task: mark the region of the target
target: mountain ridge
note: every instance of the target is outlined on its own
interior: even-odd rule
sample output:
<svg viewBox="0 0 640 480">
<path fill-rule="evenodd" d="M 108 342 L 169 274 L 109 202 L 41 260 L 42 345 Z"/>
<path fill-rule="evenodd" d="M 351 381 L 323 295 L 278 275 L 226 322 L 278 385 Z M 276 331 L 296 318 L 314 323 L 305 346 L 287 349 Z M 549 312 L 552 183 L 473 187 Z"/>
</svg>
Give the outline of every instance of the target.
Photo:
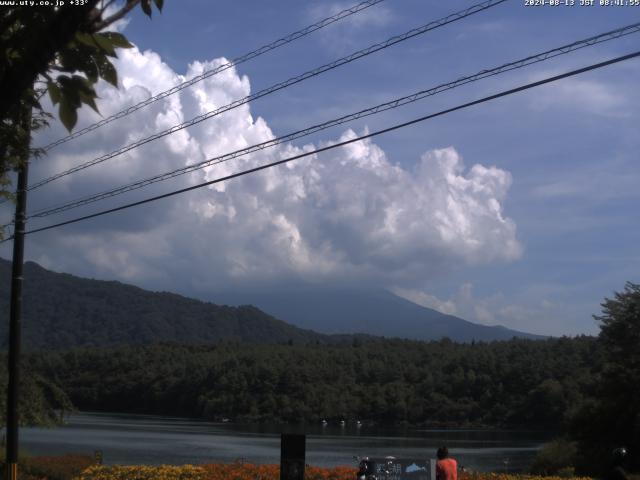
<svg viewBox="0 0 640 480">
<path fill-rule="evenodd" d="M 478 341 L 508 340 L 514 337 L 532 339 L 542 339 L 547 337 L 513 330 L 500 325 L 489 326 L 478 324 L 419 305 L 385 290 L 320 290 L 307 286 L 299 286 L 287 291 L 248 292 L 244 293 L 230 292 L 219 293 L 218 298 L 231 305 L 241 304 L 250 298 L 252 304 L 274 316 L 302 328 L 310 328 L 324 334 L 365 332 L 370 335 L 405 338 L 419 340 L 438 340 L 444 337 L 463 342 Z"/>
<path fill-rule="evenodd" d="M 257 343 L 333 344 L 375 339 L 371 336 L 397 337 L 418 340 L 438 340 L 446 336 L 455 341 L 486 341 L 510 339 L 514 336 L 524 338 L 543 338 L 499 327 L 482 326 L 420 306 L 382 290 L 374 293 L 361 291 L 320 292 L 316 289 L 294 295 L 271 292 L 245 292 L 243 301 L 233 307 L 228 295 L 217 296 L 227 304 L 219 304 L 191 298 L 171 292 L 153 292 L 117 281 L 94 280 L 50 271 L 33 262 L 26 262 L 24 267 L 23 342 L 27 349 L 61 349 L 73 347 L 115 346 L 168 342 L 190 344 L 208 344 L 226 341 Z M 0 282 L 0 311 L 8 318 L 11 262 L 0 258 L 0 277 L 7 280 Z M 0 322 L 0 334 L 6 344 L 8 322 Z M 290 307 L 287 312 L 282 311 L 282 302 Z"/>
<path fill-rule="evenodd" d="M 152 292 L 120 282 L 86 279 L 69 274 L 52 272 L 33 262 L 26 262 L 24 266 L 22 337 L 26 349 L 61 349 L 73 347 L 112 346 L 166 342 L 193 344 L 208 344 L 223 341 L 238 341 L 254 343 L 314 342 L 327 343 L 335 340 L 324 335 L 297 328 L 273 317 L 250 305 L 235 307 L 217 305 L 168 292 Z M 0 278 L 8 280 L 0 282 L 0 311 L 8 318 L 11 263 L 0 258 Z M 6 340 L 8 322 L 0 322 L 0 335 Z"/>
</svg>

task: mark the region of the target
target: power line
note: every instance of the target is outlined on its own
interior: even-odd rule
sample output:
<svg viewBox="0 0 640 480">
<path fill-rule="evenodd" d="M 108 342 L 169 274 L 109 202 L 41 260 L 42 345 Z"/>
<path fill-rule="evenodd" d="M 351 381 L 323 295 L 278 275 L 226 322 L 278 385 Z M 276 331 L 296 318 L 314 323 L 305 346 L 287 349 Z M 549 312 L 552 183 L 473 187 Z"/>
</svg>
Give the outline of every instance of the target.
<svg viewBox="0 0 640 480">
<path fill-rule="evenodd" d="M 640 22 L 562 46 L 493 68 L 483 70 L 473 75 L 462 77 L 454 81 L 447 83 L 384 103 L 282 136 L 194 164 L 157 175 L 106 191 L 78 199 L 53 207 L 36 211 L 30 214 L 27 218 L 40 218 L 72 209 L 141 188 L 213 165 L 221 163 L 283 143 L 290 141 L 351 121 L 392 109 L 489 77 L 537 63 L 587 47 L 614 39 L 640 31 Z"/>
<path fill-rule="evenodd" d="M 123 110 L 102 120 L 55 141 L 43 147 L 46 151 L 99 128 L 118 119 L 122 118 L 140 109 L 186 88 L 204 79 L 269 52 L 294 41 L 338 21 L 384 1 L 385 0 L 367 0 L 297 31 L 232 60 L 213 69 L 208 70 L 193 78 Z"/>
<path fill-rule="evenodd" d="M 296 160 L 305 157 L 333 149 L 396 130 L 437 117 L 523 91 L 539 86 L 577 75 L 640 56 L 640 50 L 636 52 L 561 74 L 514 88 L 448 109 L 431 114 L 348 140 L 266 164 L 223 177 L 178 190 L 88 215 L 40 228 L 27 231 L 24 234 L 30 234 L 52 229 L 141 205 L 235 178 Z"/>
<path fill-rule="evenodd" d="M 326 72 L 391 46 L 445 25 L 465 18 L 505 2 L 508 0 L 488 0 L 422 26 L 392 37 L 381 43 L 375 44 L 317 68 L 296 76 L 238 100 L 158 133 L 137 141 L 105 155 L 49 177 L 29 186 L 30 191 L 60 178 L 98 164 L 155 140 L 166 136 L 238 107 L 242 105 Z"/>
</svg>

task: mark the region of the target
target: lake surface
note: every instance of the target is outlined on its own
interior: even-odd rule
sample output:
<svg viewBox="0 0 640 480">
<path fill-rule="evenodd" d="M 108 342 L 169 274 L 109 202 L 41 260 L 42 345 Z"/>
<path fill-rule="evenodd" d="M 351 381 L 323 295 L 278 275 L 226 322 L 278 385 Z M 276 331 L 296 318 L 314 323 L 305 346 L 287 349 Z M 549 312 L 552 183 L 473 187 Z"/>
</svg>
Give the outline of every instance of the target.
<svg viewBox="0 0 640 480">
<path fill-rule="evenodd" d="M 527 469 L 541 445 L 550 439 L 550 435 L 543 432 L 484 430 L 430 430 L 411 428 L 378 428 L 366 426 L 347 425 L 343 427 L 338 425 L 293 427 L 216 423 L 180 418 L 152 416 L 91 413 L 78 413 L 70 416 L 65 425 L 54 429 L 25 428 L 20 431 L 20 447 L 33 455 L 57 455 L 65 453 L 81 453 L 93 455 L 96 450 L 102 450 L 105 464 L 173 464 L 226 463 L 238 460 L 255 463 L 279 463 L 280 449 L 280 433 L 303 433 L 307 435 L 306 464 L 321 466 L 354 465 L 353 455 L 377 457 L 392 455 L 403 458 L 418 459 L 434 458 L 436 449 L 442 445 L 447 445 L 459 464 L 473 470 L 518 472 Z"/>
</svg>

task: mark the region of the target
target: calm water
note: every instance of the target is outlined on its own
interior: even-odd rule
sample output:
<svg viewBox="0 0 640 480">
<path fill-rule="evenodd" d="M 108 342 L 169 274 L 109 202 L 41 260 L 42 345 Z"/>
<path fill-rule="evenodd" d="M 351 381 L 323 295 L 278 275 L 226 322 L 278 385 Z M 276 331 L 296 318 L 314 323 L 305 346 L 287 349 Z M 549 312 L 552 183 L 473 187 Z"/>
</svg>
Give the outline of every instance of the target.
<svg viewBox="0 0 640 480">
<path fill-rule="evenodd" d="M 95 450 L 102 450 L 105 464 L 169 464 L 231 462 L 240 459 L 255 463 L 279 463 L 281 427 L 207 422 L 187 419 L 153 416 L 85 413 L 70 416 L 65 426 L 53 429 L 22 428 L 20 435 L 21 448 L 34 455 L 56 455 L 66 453 L 83 453 L 93 455 Z M 319 425 L 286 429 L 290 433 L 307 433 L 307 464 L 322 466 L 353 465 L 353 455 L 380 457 L 388 455 L 413 459 L 433 458 L 438 445 L 447 445 L 459 464 L 474 470 L 487 471 L 520 471 L 528 467 L 542 443 L 549 440 L 550 435 L 538 432 L 466 430 L 379 429 L 372 427 Z"/>
</svg>

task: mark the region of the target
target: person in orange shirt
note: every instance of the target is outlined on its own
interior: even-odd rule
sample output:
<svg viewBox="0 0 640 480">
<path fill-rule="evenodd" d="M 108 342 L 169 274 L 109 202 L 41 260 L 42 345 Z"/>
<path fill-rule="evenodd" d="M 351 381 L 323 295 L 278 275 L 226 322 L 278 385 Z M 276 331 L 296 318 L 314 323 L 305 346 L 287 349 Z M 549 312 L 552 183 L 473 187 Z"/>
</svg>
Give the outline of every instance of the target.
<svg viewBox="0 0 640 480">
<path fill-rule="evenodd" d="M 448 448 L 445 445 L 437 450 L 436 475 L 436 480 L 457 480 L 457 461 L 449 456 Z"/>
</svg>

